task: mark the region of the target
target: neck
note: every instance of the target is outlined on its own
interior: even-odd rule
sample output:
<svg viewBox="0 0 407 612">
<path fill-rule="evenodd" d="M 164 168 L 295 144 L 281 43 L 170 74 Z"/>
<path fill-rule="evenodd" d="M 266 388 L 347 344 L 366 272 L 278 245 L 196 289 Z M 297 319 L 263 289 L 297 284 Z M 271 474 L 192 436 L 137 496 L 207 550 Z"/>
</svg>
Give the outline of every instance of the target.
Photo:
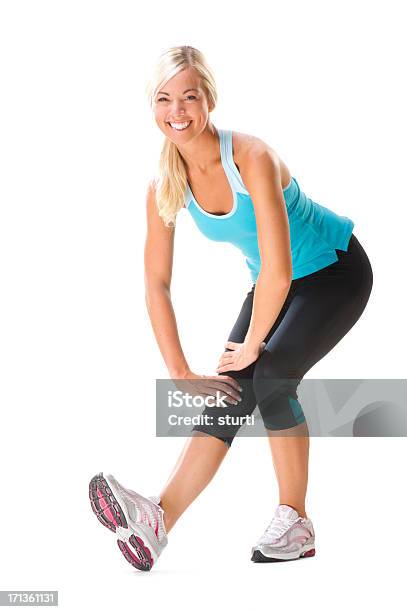
<svg viewBox="0 0 407 612">
<path fill-rule="evenodd" d="M 194 175 L 206 174 L 215 165 L 219 163 L 220 157 L 220 144 L 218 132 L 212 124 L 206 127 L 205 130 L 190 142 L 185 145 L 177 147 L 184 161 L 187 170 L 190 175 Z"/>
</svg>

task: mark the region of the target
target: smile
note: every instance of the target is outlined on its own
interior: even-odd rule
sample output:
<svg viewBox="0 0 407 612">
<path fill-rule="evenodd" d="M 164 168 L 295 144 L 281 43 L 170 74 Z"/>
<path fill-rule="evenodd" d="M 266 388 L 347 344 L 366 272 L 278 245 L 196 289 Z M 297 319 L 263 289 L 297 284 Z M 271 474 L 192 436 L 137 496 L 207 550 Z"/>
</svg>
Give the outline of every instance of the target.
<svg viewBox="0 0 407 612">
<path fill-rule="evenodd" d="M 190 121 L 180 123 L 178 122 L 173 123 L 169 122 L 169 125 L 174 129 L 178 131 L 182 131 L 188 128 L 192 122 L 192 120 Z"/>
</svg>

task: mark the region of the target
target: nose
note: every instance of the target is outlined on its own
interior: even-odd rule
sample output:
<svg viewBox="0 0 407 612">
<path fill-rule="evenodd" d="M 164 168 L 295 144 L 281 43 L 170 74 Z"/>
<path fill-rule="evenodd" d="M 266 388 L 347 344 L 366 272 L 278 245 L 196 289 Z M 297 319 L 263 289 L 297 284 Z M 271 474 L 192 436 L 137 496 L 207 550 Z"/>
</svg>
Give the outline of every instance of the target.
<svg viewBox="0 0 407 612">
<path fill-rule="evenodd" d="M 173 117 L 177 117 L 181 116 L 185 113 L 184 102 L 183 100 L 174 100 L 171 106 L 171 112 Z"/>
</svg>

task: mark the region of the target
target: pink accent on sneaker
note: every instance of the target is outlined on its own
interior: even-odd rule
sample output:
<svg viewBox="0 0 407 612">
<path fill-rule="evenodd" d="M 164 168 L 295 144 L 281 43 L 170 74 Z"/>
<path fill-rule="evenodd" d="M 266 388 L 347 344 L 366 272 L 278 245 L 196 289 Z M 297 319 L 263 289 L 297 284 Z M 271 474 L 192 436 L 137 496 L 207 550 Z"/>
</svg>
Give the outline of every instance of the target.
<svg viewBox="0 0 407 612">
<path fill-rule="evenodd" d="M 118 524 L 109 508 L 109 506 L 107 502 L 99 488 L 96 489 L 99 498 L 99 502 L 100 506 L 103 511 L 104 515 L 109 519 L 107 520 L 111 521 L 116 527 Z"/>
<path fill-rule="evenodd" d="M 296 559 L 306 556 L 310 557 L 315 555 L 315 546 L 314 548 L 315 535 L 311 520 L 300 517 L 295 509 L 285 504 L 279 504 L 276 509 L 272 520 L 264 533 L 252 549 L 253 556 L 252 560 L 256 562 L 273 561 Z"/>
<path fill-rule="evenodd" d="M 119 548 L 127 561 L 133 565 L 133 567 L 142 571 L 150 571 L 153 565 L 153 560 L 149 549 L 145 547 L 144 543 L 139 537 L 137 542 L 134 535 L 130 538 L 128 543 L 119 539 L 117 542 Z M 134 551 L 129 547 L 129 542 L 134 549 Z"/>
<path fill-rule="evenodd" d="M 126 560 L 136 568 L 143 571 L 149 571 L 167 544 L 167 537 L 163 520 L 163 509 L 158 505 L 156 496 L 146 498 L 132 490 L 124 488 L 111 474 L 104 476 L 102 472 L 92 478 L 89 484 L 89 496 L 92 510 L 103 525 L 118 535 L 117 544 Z"/>
<path fill-rule="evenodd" d="M 110 489 L 105 479 L 99 474 L 93 478 L 89 484 L 89 497 L 92 509 L 100 522 L 111 531 L 116 532 L 117 527 L 127 528 L 128 527 L 125 515 L 120 505 Z"/>
</svg>

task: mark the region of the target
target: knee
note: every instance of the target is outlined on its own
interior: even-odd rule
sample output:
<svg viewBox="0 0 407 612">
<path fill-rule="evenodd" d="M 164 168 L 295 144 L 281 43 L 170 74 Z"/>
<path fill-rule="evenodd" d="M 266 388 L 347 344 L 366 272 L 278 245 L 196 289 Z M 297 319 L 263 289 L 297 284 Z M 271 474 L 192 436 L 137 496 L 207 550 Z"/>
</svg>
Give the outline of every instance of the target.
<svg viewBox="0 0 407 612">
<path fill-rule="evenodd" d="M 293 369 L 289 367 L 289 355 L 280 350 L 271 352 L 265 349 L 257 361 L 253 373 L 253 385 L 259 407 L 261 402 L 265 399 L 275 394 L 281 394 L 282 390 L 293 385 L 289 382 L 292 378 L 297 379 L 297 374 Z"/>
<path fill-rule="evenodd" d="M 206 428 L 201 426 L 195 426 L 192 431 L 192 435 L 203 436 L 201 435 L 213 437 L 225 443 L 228 448 L 230 448 L 233 442 L 234 436 L 225 436 L 219 433 L 210 430 L 210 428 Z"/>
<path fill-rule="evenodd" d="M 234 438 L 243 424 L 247 422 L 248 418 L 253 412 L 256 406 L 256 399 L 253 388 L 252 379 L 238 379 L 242 389 L 240 393 L 242 400 L 235 405 L 228 404 L 224 407 L 218 406 L 206 406 L 202 414 L 202 423 L 197 424 L 193 429 L 210 435 L 224 441 L 230 447 Z"/>
<path fill-rule="evenodd" d="M 228 370 L 221 373 L 221 375 L 225 376 L 229 376 L 233 378 L 238 381 L 243 380 L 251 381 L 253 379 L 253 375 L 254 371 L 257 361 L 250 364 L 244 368 L 240 370 Z M 228 352 L 232 350 L 227 348 L 225 352 Z"/>
<path fill-rule="evenodd" d="M 264 350 L 255 368 L 253 378 L 253 386 L 260 413 L 266 428 L 276 430 L 289 428 L 303 422 L 305 418 L 297 398 L 297 389 L 301 376 L 299 372 L 287 366 L 288 362 L 287 356 L 277 352 L 273 353 Z"/>
</svg>

